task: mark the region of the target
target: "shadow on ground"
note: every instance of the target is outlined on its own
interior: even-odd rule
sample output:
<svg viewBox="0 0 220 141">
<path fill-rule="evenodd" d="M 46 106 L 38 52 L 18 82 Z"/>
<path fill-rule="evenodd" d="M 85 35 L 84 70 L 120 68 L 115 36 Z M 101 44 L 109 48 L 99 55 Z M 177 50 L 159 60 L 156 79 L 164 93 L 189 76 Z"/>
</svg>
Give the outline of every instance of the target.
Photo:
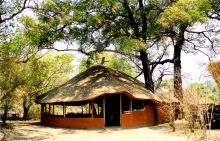
<svg viewBox="0 0 220 141">
<path fill-rule="evenodd" d="M 51 138 L 52 136 L 53 135 L 48 135 L 48 134 L 44 136 L 36 136 L 30 137 L 25 134 L 17 132 L 16 133 L 15 131 L 13 140 L 18 140 L 16 141 L 23 140 L 27 140 L 32 141 L 30 140 L 34 141 L 32 140 L 36 141 L 39 141 Z"/>
</svg>

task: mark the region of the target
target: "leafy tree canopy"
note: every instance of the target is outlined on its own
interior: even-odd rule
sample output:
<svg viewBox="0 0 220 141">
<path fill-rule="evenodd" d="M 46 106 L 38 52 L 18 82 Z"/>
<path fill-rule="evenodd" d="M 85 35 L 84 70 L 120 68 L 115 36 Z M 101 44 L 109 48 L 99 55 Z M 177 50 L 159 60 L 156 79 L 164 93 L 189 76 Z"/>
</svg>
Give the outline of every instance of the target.
<svg viewBox="0 0 220 141">
<path fill-rule="evenodd" d="M 211 4 L 209 0 L 178 0 L 178 1 L 174 3 L 166 8 L 162 15 L 161 14 L 158 21 L 163 27 L 167 28 L 171 28 L 171 30 L 174 26 L 174 28 L 180 25 L 180 24 L 187 25 L 191 25 L 196 22 L 203 22 L 207 20 L 208 19 L 207 15 L 209 14 L 207 13 L 211 11 Z"/>
<path fill-rule="evenodd" d="M 120 57 L 113 53 L 100 53 L 98 54 L 94 54 L 94 55 L 89 57 L 89 58 L 84 57 L 80 59 L 79 73 L 80 72 L 85 71 L 87 68 L 96 65 L 103 65 L 108 67 L 113 68 L 117 70 L 125 73 L 129 75 L 134 77 L 135 75 L 135 73 L 132 67 L 129 63 L 129 61 L 125 58 Z"/>
<path fill-rule="evenodd" d="M 199 95 L 202 96 L 212 97 L 216 95 L 217 91 L 217 89 L 218 89 L 216 84 L 214 82 L 208 81 L 209 82 L 201 83 L 193 83 L 187 87 L 187 90 L 196 90 Z"/>
</svg>

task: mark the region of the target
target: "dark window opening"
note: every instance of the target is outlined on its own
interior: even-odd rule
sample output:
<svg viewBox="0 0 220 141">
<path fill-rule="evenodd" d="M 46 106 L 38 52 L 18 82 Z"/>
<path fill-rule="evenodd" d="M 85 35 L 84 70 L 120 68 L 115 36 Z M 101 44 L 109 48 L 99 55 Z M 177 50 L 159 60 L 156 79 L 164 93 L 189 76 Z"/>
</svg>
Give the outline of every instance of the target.
<svg viewBox="0 0 220 141">
<path fill-rule="evenodd" d="M 131 100 L 128 96 L 124 95 L 122 95 L 122 113 L 129 113 L 130 111 L 130 100 Z"/>
<path fill-rule="evenodd" d="M 144 109 L 144 105 L 143 100 L 137 100 L 133 99 L 132 102 L 132 107 L 133 111 L 139 111 Z"/>
<path fill-rule="evenodd" d="M 93 114 L 94 118 L 103 118 L 103 96 L 100 97 L 94 100 L 94 116 Z"/>
</svg>

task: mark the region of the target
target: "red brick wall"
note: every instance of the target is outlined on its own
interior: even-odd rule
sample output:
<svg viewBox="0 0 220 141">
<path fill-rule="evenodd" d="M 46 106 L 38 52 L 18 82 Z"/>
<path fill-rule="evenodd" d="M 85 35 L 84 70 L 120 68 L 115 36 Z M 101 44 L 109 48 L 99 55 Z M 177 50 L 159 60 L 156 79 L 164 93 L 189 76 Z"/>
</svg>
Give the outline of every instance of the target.
<svg viewBox="0 0 220 141">
<path fill-rule="evenodd" d="M 104 128 L 105 124 L 104 126 L 104 119 L 102 118 L 70 118 L 54 117 L 42 117 L 41 120 L 41 122 L 47 125 L 50 125 L 59 127 L 63 127 L 78 128 Z"/>
<path fill-rule="evenodd" d="M 130 127 L 135 127 L 140 126 L 153 125 L 154 123 L 154 114 L 153 107 L 151 106 L 145 106 L 145 109 L 142 111 L 132 111 L 131 113 L 123 114 L 121 116 L 121 127 L 125 127 L 123 128 Z"/>
</svg>

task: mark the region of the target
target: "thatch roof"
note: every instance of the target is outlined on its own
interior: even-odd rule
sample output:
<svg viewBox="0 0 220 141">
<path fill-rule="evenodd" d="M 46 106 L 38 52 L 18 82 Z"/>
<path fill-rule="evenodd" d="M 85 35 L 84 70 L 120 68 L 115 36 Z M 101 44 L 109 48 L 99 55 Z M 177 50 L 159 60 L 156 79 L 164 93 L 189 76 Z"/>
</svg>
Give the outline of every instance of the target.
<svg viewBox="0 0 220 141">
<path fill-rule="evenodd" d="M 220 89 L 220 61 L 216 61 L 214 62 L 210 62 L 208 66 L 208 68 L 214 79 L 217 84 L 219 89 Z"/>
<path fill-rule="evenodd" d="M 123 93 L 127 94 L 136 99 L 153 99 L 157 101 L 161 101 L 160 98 L 155 95 L 148 90 L 144 88 L 144 84 L 137 80 L 123 73 L 110 68 L 105 67 L 101 66 L 95 66 L 81 73 L 62 85 L 53 89 L 46 93 L 38 97 L 36 100 L 37 103 L 47 103 L 70 102 L 74 102 L 85 101 L 90 100 L 105 94 L 110 94 Z"/>
</svg>

